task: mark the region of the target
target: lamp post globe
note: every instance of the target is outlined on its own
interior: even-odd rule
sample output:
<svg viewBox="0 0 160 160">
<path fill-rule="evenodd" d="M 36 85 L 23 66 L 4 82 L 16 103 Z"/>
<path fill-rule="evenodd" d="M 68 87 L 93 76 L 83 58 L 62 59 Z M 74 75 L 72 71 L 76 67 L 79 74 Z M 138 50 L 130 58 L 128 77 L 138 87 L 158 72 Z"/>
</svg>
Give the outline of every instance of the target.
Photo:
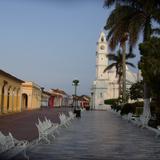
<svg viewBox="0 0 160 160">
<path fill-rule="evenodd" d="M 79 80 L 76 79 L 72 81 L 72 85 L 76 87 L 75 88 L 74 94 L 76 97 L 77 93 L 77 87 L 79 84 Z"/>
</svg>

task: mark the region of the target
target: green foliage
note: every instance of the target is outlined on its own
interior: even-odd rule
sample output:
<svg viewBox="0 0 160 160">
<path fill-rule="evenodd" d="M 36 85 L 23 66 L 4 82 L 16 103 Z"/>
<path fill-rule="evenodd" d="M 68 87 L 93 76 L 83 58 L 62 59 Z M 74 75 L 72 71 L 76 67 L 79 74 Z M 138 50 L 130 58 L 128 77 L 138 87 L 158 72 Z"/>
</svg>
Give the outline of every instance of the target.
<svg viewBox="0 0 160 160">
<path fill-rule="evenodd" d="M 115 110 L 117 113 L 120 109 L 121 111 L 122 106 L 121 108 L 121 105 L 113 104 L 111 107 L 111 109 Z"/>
<path fill-rule="evenodd" d="M 113 64 L 112 62 L 109 66 L 108 65 L 106 69 L 105 67 L 104 73 L 105 72 L 110 69 L 114 67 L 116 68 L 116 75 L 121 76 L 122 76 L 122 72 L 123 68 L 122 65 L 123 67 L 123 54 L 121 50 L 119 49 L 116 54 L 108 54 L 107 56 L 110 61 L 113 61 Z M 126 60 L 130 59 L 135 58 L 135 55 L 132 53 L 127 53 L 126 56 Z M 135 65 L 127 61 L 126 62 L 125 61 L 126 65 L 130 66 L 134 68 L 135 68 Z"/>
<path fill-rule="evenodd" d="M 141 113 L 142 115 L 143 109 L 143 102 L 137 102 L 133 103 L 128 103 L 124 104 L 121 110 L 121 115 L 128 114 L 129 113 L 133 113 L 134 115 L 139 116 Z"/>
<path fill-rule="evenodd" d="M 139 98 L 143 98 L 143 82 L 141 82 L 143 81 L 132 84 L 131 88 L 130 89 L 130 99 L 133 100 L 138 100 Z"/>
<path fill-rule="evenodd" d="M 132 103 L 133 106 L 139 108 L 143 108 L 143 100 L 142 102 L 138 102 Z"/>
<path fill-rule="evenodd" d="M 139 116 L 142 114 L 143 110 L 143 102 L 136 102 L 132 104 L 135 109 L 133 114 Z"/>
<path fill-rule="evenodd" d="M 133 113 L 134 111 L 134 109 L 132 105 L 133 104 L 127 103 L 125 104 L 124 104 L 121 110 L 121 115 L 128 114 L 129 113 Z"/>
<path fill-rule="evenodd" d="M 106 99 L 108 100 L 104 100 L 104 103 L 107 105 L 113 105 L 118 103 L 118 99 Z"/>
<path fill-rule="evenodd" d="M 156 113 L 156 103 L 154 99 L 152 99 L 150 106 L 151 112 L 151 114 L 153 117 Z"/>
<path fill-rule="evenodd" d="M 148 41 L 144 42 L 146 43 L 141 43 L 139 46 L 141 57 L 140 65 L 139 66 L 142 72 L 142 75 L 147 83 L 151 88 L 152 93 L 153 97 L 154 95 L 156 96 L 160 95 L 160 38 L 153 37 Z"/>
<path fill-rule="evenodd" d="M 134 115 L 139 116 L 143 113 L 143 107 L 136 107 Z"/>
<path fill-rule="evenodd" d="M 116 54 L 109 54 L 107 55 L 108 59 L 112 61 L 112 63 L 105 68 L 104 72 L 106 72 L 108 70 L 112 69 L 114 66 L 116 69 L 116 76 L 118 76 L 119 92 L 119 98 L 122 94 L 122 86 L 121 88 L 122 81 L 123 77 L 122 79 L 123 69 L 123 55 L 121 50 L 119 49 Z M 126 56 L 126 60 L 133 58 L 135 58 L 135 55 L 131 53 L 127 53 Z M 128 66 L 134 67 L 135 68 L 134 64 L 133 64 L 130 62 L 126 61 L 125 64 Z"/>
<path fill-rule="evenodd" d="M 121 115 L 128 114 L 128 113 L 132 113 L 136 116 L 140 116 L 142 114 L 143 110 L 143 102 L 136 102 L 134 103 L 127 103 L 123 105 L 124 104 L 119 105 L 115 103 L 112 105 L 111 106 L 112 109 L 118 112 L 119 111 L 121 111 Z"/>
<path fill-rule="evenodd" d="M 157 112 L 157 104 L 155 100 L 156 99 L 152 99 L 151 104 L 151 112 L 152 118 L 149 120 L 148 125 L 152 127 L 157 128 L 157 125 L 160 125 L 160 112 Z"/>
<path fill-rule="evenodd" d="M 108 34 L 107 38 L 109 39 L 110 47 L 113 49 L 118 45 L 122 37 L 126 32 L 129 33 L 129 40 L 131 45 L 133 46 L 138 40 L 140 32 L 141 33 L 143 33 L 143 38 L 145 41 L 150 38 L 150 37 L 152 33 L 153 32 L 151 27 L 153 22 L 155 21 L 159 23 L 160 23 L 160 11 L 159 13 L 160 5 L 160 1 L 158 0 L 146 0 L 148 1 L 140 0 L 137 1 L 133 0 L 105 0 L 104 6 L 109 7 L 114 7 L 106 22 L 105 29 L 108 30 Z"/>
<path fill-rule="evenodd" d="M 111 109 L 115 110 L 117 113 L 120 109 L 121 111 L 121 105 L 118 104 L 121 103 L 121 99 L 119 98 L 117 99 L 108 99 L 104 101 L 105 104 L 110 105 L 111 105 Z"/>
</svg>

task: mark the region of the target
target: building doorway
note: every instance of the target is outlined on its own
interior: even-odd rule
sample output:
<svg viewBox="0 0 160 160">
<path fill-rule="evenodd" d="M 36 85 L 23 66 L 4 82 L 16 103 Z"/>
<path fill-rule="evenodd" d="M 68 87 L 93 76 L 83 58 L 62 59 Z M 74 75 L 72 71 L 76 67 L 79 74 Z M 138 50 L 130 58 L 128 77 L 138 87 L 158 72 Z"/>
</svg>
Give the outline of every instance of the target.
<svg viewBox="0 0 160 160">
<path fill-rule="evenodd" d="M 22 109 L 27 109 L 28 107 L 28 95 L 24 93 L 22 95 Z"/>
</svg>

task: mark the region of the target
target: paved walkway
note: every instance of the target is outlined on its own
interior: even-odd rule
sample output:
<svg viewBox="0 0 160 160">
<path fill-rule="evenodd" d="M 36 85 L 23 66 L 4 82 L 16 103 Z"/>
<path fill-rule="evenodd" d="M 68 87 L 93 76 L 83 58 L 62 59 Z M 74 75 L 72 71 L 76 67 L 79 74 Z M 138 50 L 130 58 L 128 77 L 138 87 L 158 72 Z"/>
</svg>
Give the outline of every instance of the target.
<svg viewBox="0 0 160 160">
<path fill-rule="evenodd" d="M 138 128 L 132 124 L 122 119 L 118 116 L 110 112 L 102 111 L 86 111 L 82 113 L 82 117 L 79 119 L 75 119 L 72 123 L 68 128 L 64 128 L 60 131 L 60 135 L 57 136 L 53 144 L 48 145 L 40 144 L 28 151 L 31 160 L 160 160 L 160 138 L 155 138 L 155 134 L 148 130 L 144 129 Z"/>
</svg>

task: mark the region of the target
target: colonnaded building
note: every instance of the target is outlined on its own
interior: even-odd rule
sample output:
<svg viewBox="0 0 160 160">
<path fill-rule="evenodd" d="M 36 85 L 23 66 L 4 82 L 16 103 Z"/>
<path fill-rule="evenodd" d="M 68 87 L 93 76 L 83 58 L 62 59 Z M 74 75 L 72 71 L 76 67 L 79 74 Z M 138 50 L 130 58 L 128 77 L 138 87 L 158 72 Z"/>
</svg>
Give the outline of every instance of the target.
<svg viewBox="0 0 160 160">
<path fill-rule="evenodd" d="M 100 36 L 97 43 L 96 58 L 96 80 L 94 81 L 93 82 L 91 89 L 91 108 L 94 109 L 99 110 L 103 110 L 107 109 L 107 105 L 104 104 L 104 100 L 109 99 L 118 98 L 119 88 L 118 81 L 118 77 L 116 77 L 116 69 L 114 66 L 112 69 L 108 70 L 104 73 L 104 69 L 109 65 L 109 61 L 107 57 L 108 51 L 108 45 L 106 39 L 105 33 L 103 32 L 101 32 Z M 129 88 L 131 84 L 137 82 L 139 76 L 135 73 L 131 72 L 126 66 L 126 83 L 128 88 Z"/>
<path fill-rule="evenodd" d="M 0 71 L 0 113 L 4 113 L 16 111 L 20 111 L 21 109 L 21 83 L 25 82 L 21 80 L 1 70 Z"/>
<path fill-rule="evenodd" d="M 2 113 L 6 113 L 19 112 L 23 110 L 30 109 L 35 109 L 40 108 L 41 104 L 41 87 L 36 84 L 32 82 L 26 82 L 6 72 L 2 70 L 0 70 L 0 114 Z"/>
</svg>

